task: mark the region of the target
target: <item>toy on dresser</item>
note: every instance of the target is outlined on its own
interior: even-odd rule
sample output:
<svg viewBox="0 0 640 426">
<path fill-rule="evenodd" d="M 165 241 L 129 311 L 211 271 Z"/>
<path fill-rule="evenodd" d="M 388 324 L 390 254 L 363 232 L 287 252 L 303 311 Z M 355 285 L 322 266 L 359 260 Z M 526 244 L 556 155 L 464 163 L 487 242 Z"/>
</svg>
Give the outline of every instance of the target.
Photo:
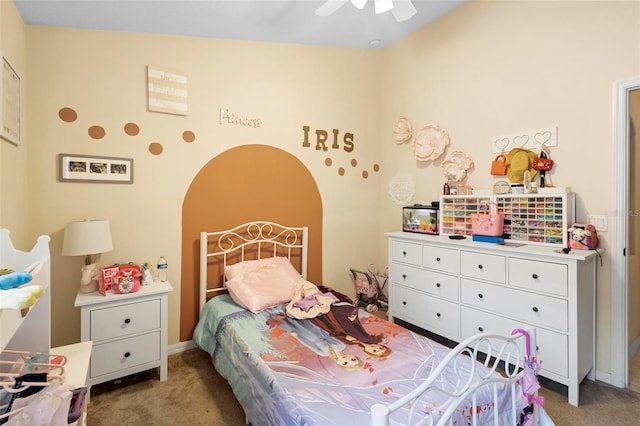
<svg viewBox="0 0 640 426">
<path fill-rule="evenodd" d="M 568 229 L 569 237 L 569 248 L 583 250 L 595 250 L 598 246 L 598 238 L 595 226 L 591 224 L 575 224 Z"/>
</svg>

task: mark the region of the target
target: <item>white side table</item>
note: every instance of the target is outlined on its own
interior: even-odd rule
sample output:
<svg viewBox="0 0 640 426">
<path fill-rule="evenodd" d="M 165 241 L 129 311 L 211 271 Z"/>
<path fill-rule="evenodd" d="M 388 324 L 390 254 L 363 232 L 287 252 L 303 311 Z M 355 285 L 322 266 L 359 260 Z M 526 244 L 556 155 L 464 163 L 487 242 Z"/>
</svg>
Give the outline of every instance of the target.
<svg viewBox="0 0 640 426">
<path fill-rule="evenodd" d="M 97 292 L 77 294 L 74 305 L 81 308 L 81 341 L 93 341 L 93 348 L 89 368 L 88 384 L 93 385 L 154 368 L 160 367 L 160 381 L 166 380 L 168 372 L 167 357 L 168 293 L 173 290 L 169 282 L 156 282 L 146 286 L 141 286 L 139 292 L 127 294 L 118 294 L 108 293 L 103 296 Z"/>
</svg>

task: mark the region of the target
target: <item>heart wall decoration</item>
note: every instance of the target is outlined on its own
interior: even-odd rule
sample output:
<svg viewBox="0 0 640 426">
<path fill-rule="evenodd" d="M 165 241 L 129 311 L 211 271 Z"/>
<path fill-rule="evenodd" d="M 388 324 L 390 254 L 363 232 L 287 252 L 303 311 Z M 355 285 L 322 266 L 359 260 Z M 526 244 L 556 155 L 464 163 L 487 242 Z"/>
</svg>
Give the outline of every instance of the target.
<svg viewBox="0 0 640 426">
<path fill-rule="evenodd" d="M 497 154 L 503 152 L 507 152 L 514 148 L 521 148 L 535 151 L 539 151 L 543 145 L 550 147 L 558 145 L 557 132 L 557 127 L 552 127 L 533 130 L 525 131 L 508 135 L 502 135 L 496 136 L 491 139 L 491 145 L 492 153 Z"/>
</svg>

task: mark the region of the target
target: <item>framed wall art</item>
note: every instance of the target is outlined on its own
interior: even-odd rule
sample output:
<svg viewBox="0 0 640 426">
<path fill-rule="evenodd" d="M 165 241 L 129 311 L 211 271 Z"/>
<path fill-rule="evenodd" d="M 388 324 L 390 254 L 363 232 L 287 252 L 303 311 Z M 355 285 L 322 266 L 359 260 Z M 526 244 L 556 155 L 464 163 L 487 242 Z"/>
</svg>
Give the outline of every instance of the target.
<svg viewBox="0 0 640 426">
<path fill-rule="evenodd" d="M 59 154 L 59 180 L 62 182 L 82 182 L 105 183 L 122 183 L 129 184 L 133 183 L 133 159 L 125 158 L 93 156 L 89 156 L 70 154 Z"/>
<path fill-rule="evenodd" d="M 2 82 L 2 89 L 0 92 L 0 137 L 16 145 L 20 145 L 21 135 L 21 109 L 20 86 L 20 78 L 4 56 L 2 56 L 2 62 L 0 70 L 0 79 Z"/>
</svg>

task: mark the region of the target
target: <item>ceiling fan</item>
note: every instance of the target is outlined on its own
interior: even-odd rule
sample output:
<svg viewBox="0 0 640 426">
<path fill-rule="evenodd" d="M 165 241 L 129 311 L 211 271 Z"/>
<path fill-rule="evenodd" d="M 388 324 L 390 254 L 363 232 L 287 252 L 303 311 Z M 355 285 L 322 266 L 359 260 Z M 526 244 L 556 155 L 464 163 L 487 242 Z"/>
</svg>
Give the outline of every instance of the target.
<svg viewBox="0 0 640 426">
<path fill-rule="evenodd" d="M 402 22 L 407 20 L 416 14 L 417 10 L 410 0 L 374 0 L 375 15 L 390 11 L 391 11 L 397 22 Z M 321 6 L 315 10 L 315 14 L 319 16 L 328 16 L 332 14 L 349 1 L 358 9 L 363 9 L 368 0 L 328 0 Z"/>
</svg>

